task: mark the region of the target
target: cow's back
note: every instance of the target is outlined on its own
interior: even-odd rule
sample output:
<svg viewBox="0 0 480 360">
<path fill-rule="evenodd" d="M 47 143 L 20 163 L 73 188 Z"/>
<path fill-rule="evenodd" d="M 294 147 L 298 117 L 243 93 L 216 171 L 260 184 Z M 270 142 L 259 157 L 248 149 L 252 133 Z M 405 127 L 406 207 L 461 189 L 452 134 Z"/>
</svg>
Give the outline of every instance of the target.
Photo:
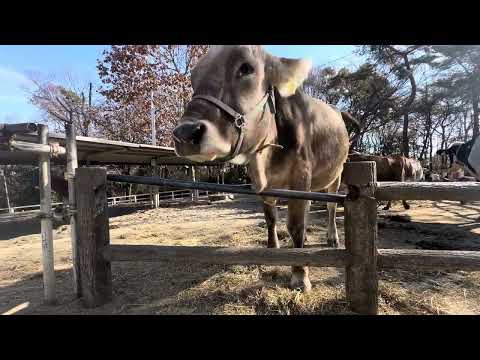
<svg viewBox="0 0 480 360">
<path fill-rule="evenodd" d="M 348 158 L 350 162 L 369 161 L 373 161 L 376 163 L 377 181 L 398 181 L 399 176 L 398 173 L 401 168 L 398 163 L 387 157 L 383 156 L 372 155 L 360 154 L 349 154 Z"/>
</svg>

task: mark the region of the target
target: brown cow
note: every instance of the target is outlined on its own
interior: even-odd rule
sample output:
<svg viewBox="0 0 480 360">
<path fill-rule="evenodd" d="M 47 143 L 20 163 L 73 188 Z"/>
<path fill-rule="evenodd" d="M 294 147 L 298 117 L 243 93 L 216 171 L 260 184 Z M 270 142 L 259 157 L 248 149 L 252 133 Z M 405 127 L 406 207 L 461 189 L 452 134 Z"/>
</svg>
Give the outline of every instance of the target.
<svg viewBox="0 0 480 360">
<path fill-rule="evenodd" d="M 299 89 L 311 70 L 311 62 L 304 59 L 289 59 L 275 57 L 265 52 L 261 46 L 214 46 L 199 62 L 192 73 L 193 97 L 173 133 L 177 155 L 199 162 L 212 160 L 247 165 L 253 188 L 258 192 L 271 188 L 278 188 L 307 191 L 326 190 L 333 193 L 337 192 L 343 167 L 348 155 L 349 139 L 344 119 L 348 122 L 349 117 L 327 104 L 305 94 Z M 288 229 L 295 247 L 302 248 L 306 237 L 306 219 L 310 202 L 302 200 L 288 200 Z M 276 198 L 263 198 L 263 205 L 268 231 L 268 247 L 279 248 L 276 227 Z M 308 291 L 311 287 L 307 267 L 292 267 L 291 287 Z M 338 247 L 338 235 L 335 221 L 336 203 L 329 203 L 328 246 Z"/>
<path fill-rule="evenodd" d="M 54 209 L 53 216 L 55 220 L 60 221 L 64 221 L 65 209 L 69 202 L 68 183 L 63 176 L 59 176 L 52 171 L 50 175 L 51 175 L 51 190 L 60 196 L 62 200 L 62 205 L 56 206 Z M 35 189 L 39 189 L 39 175 L 38 171 L 33 173 L 33 184 Z"/>
<path fill-rule="evenodd" d="M 376 161 L 377 177 L 377 181 L 398 181 L 402 182 L 407 181 L 424 181 L 424 176 L 423 167 L 419 161 L 414 159 L 408 158 L 402 155 L 393 155 L 387 156 L 373 155 L 353 153 L 348 155 L 348 162 L 367 161 Z M 408 203 L 404 200 L 402 200 L 403 207 L 408 210 L 410 207 Z M 392 201 L 388 201 L 388 203 L 384 210 L 389 210 Z"/>
</svg>

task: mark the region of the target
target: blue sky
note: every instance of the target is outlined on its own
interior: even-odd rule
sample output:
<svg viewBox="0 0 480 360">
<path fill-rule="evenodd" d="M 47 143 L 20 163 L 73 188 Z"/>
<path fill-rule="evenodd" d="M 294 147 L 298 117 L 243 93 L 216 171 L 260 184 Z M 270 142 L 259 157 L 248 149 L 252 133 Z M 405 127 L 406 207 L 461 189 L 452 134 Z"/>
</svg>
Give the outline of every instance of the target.
<svg viewBox="0 0 480 360">
<path fill-rule="evenodd" d="M 96 67 L 97 59 L 101 57 L 102 51 L 109 48 L 109 46 L 71 45 L 45 45 L 13 46 L 0 45 L 0 122 L 35 122 L 39 120 L 39 114 L 35 107 L 28 102 L 29 74 L 35 73 L 44 76 L 63 79 L 68 73 L 81 83 L 86 84 L 90 81 L 98 85 L 99 81 Z M 277 56 L 297 58 L 302 57 L 309 57 L 313 60 L 314 65 L 345 66 L 349 67 L 359 63 L 360 57 L 352 53 L 355 47 L 346 45 L 310 45 L 266 45 L 266 50 Z"/>
</svg>

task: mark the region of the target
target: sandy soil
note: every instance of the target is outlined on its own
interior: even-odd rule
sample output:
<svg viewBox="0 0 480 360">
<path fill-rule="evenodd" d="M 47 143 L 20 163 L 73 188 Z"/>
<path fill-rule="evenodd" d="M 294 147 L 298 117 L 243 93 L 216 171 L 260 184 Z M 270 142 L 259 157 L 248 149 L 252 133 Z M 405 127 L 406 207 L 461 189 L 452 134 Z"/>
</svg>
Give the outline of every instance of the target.
<svg viewBox="0 0 480 360">
<path fill-rule="evenodd" d="M 311 268 L 312 292 L 307 295 L 288 289 L 290 268 L 261 266 L 228 266 L 166 263 L 114 263 L 112 267 L 114 294 L 114 302 L 98 308 L 86 310 L 72 294 L 71 263 L 71 249 L 68 224 L 56 227 L 54 234 L 55 264 L 57 283 L 58 305 L 49 306 L 42 303 L 43 296 L 41 254 L 39 228 L 35 221 L 25 219 L 14 223 L 0 223 L 0 314 L 332 314 L 349 314 L 345 298 L 343 269 L 327 268 Z M 158 209 L 112 208 L 110 222 L 111 243 L 124 244 L 202 245 L 221 246 L 266 246 L 266 228 L 261 207 L 255 202 L 244 198 L 215 204 L 199 204 L 187 207 L 180 204 Z M 411 202 L 412 210 L 404 211 L 400 203 L 395 203 L 389 212 L 380 210 L 379 233 L 379 248 L 407 248 L 480 250 L 480 204 L 465 204 L 446 202 Z M 412 271 L 380 271 L 380 314 L 480 314 L 480 272 L 442 271 L 424 272 Z M 307 246 L 323 246 L 326 241 L 326 211 L 320 203 L 311 207 Z M 279 210 L 280 217 L 279 236 L 283 247 L 291 246 L 285 224 L 286 206 L 281 206 Z M 343 243 L 343 209 L 339 209 L 337 216 L 340 238 Z"/>
</svg>

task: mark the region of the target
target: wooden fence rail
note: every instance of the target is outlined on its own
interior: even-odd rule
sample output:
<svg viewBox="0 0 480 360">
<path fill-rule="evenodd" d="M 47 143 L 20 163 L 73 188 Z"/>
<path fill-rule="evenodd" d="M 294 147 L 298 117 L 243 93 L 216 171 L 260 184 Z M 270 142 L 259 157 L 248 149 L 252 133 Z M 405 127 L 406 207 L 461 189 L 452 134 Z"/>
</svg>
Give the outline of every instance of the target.
<svg viewBox="0 0 480 360">
<path fill-rule="evenodd" d="M 109 205 L 125 204 L 130 203 L 152 203 L 151 197 L 153 196 L 149 193 L 142 194 L 124 195 L 108 197 L 107 199 Z M 187 190 L 177 190 L 175 191 L 167 191 L 158 193 L 160 200 L 171 199 L 186 199 L 191 196 L 191 192 Z M 29 205 L 19 206 L 7 208 L 0 208 L 0 216 L 2 212 L 8 213 L 15 213 L 19 211 L 17 210 L 26 211 L 40 209 L 41 205 L 39 204 L 35 204 L 33 205 Z M 199 198 L 205 197 L 209 193 L 206 191 L 199 191 Z M 53 208 L 60 205 L 66 205 L 62 202 L 56 202 L 51 204 Z"/>
<path fill-rule="evenodd" d="M 205 263 L 247 265 L 258 265 L 262 264 L 272 266 L 307 266 L 330 267 L 343 267 L 349 263 L 349 254 L 343 249 L 304 249 L 243 248 L 187 246 L 167 246 L 145 245 L 109 245 L 101 250 L 101 255 L 105 261 L 142 261 L 149 262 L 162 261 L 191 262 L 194 257 L 196 263 Z"/>
<path fill-rule="evenodd" d="M 442 200 L 461 201 L 480 201 L 480 183 L 476 182 L 402 182 L 378 182 L 375 191 L 375 197 L 379 200 L 427 200 L 438 201 Z"/>
<path fill-rule="evenodd" d="M 209 263 L 232 265 L 304 266 L 327 267 L 345 267 L 353 264 L 352 257 L 345 249 L 317 248 L 295 248 L 281 249 L 246 247 L 239 248 L 202 246 L 168 246 L 146 245 L 108 245 L 99 252 L 105 261 L 154 262 L 186 262 Z M 457 251 L 402 249 L 377 249 L 377 269 L 403 269 L 446 270 L 480 271 L 480 251 Z"/>
</svg>

